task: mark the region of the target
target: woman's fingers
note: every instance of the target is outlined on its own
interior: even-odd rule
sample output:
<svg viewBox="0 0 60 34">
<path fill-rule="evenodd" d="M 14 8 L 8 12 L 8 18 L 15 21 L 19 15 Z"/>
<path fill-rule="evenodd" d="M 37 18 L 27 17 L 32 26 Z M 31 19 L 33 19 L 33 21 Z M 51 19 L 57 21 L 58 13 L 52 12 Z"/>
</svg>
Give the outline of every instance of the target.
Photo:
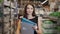
<svg viewBox="0 0 60 34">
<path fill-rule="evenodd" d="M 36 29 L 39 27 L 36 26 L 32 27 L 34 30 L 38 30 Z"/>
<path fill-rule="evenodd" d="M 20 16 L 20 18 L 23 18 L 23 16 Z"/>
</svg>

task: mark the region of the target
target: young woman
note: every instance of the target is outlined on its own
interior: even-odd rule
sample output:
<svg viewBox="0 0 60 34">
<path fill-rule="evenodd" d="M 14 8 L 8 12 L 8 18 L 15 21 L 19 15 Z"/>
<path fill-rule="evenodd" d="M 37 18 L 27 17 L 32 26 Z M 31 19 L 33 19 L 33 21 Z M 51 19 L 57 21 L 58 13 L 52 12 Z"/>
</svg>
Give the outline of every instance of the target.
<svg viewBox="0 0 60 34">
<path fill-rule="evenodd" d="M 38 25 L 34 27 L 33 26 L 34 32 L 34 34 L 38 34 L 36 33 L 41 34 L 42 34 L 42 30 L 41 27 L 42 21 L 41 20 L 42 18 L 41 17 L 37 17 L 35 13 L 35 9 L 34 5 L 29 3 L 29 4 L 26 5 L 24 11 L 24 16 L 22 17 L 29 19 L 29 20 L 34 22 Z"/>
</svg>

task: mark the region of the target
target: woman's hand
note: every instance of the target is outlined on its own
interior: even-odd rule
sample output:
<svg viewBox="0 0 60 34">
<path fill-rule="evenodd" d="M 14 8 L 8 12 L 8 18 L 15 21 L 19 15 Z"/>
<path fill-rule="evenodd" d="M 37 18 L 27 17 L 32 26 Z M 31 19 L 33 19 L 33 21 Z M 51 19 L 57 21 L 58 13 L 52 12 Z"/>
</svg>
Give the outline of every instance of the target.
<svg viewBox="0 0 60 34">
<path fill-rule="evenodd" d="M 39 27 L 35 26 L 33 28 L 34 30 L 38 30 L 36 29 Z"/>
<path fill-rule="evenodd" d="M 37 33 L 38 34 L 43 34 L 41 32 L 43 31 L 39 31 L 38 27 L 36 26 L 33 27 L 33 28 Z"/>
<path fill-rule="evenodd" d="M 20 16 L 20 18 L 23 18 L 23 16 Z"/>
</svg>

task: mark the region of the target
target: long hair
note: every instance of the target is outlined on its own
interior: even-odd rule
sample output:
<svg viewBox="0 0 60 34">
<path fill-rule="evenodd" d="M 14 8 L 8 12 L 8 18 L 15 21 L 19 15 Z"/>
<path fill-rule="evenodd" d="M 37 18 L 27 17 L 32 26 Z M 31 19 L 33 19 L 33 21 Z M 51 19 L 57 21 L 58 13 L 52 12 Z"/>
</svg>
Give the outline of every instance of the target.
<svg viewBox="0 0 60 34">
<path fill-rule="evenodd" d="M 35 8 L 33 4 L 30 3 L 26 5 L 24 9 L 24 17 L 27 18 L 27 13 L 26 9 L 27 11 L 27 6 L 30 5 L 33 7 L 33 11 L 32 16 L 36 16 L 35 12 Z"/>
</svg>

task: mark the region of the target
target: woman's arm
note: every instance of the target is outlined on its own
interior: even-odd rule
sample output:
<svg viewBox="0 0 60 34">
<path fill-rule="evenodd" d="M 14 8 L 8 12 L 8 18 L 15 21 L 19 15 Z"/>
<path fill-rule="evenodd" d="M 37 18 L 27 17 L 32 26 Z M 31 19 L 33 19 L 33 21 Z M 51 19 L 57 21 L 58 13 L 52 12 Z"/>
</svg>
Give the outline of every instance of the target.
<svg viewBox="0 0 60 34">
<path fill-rule="evenodd" d="M 42 34 L 42 17 L 38 17 L 38 29 L 37 33 L 40 34 Z"/>
<path fill-rule="evenodd" d="M 20 16 L 17 22 L 17 27 L 16 34 L 21 34 L 20 29 L 21 31 L 21 18 L 23 18 L 23 16 Z"/>
<path fill-rule="evenodd" d="M 20 32 L 21 28 L 20 24 L 21 26 L 21 20 L 19 19 L 17 23 L 17 27 L 16 34 L 22 34 Z"/>
<path fill-rule="evenodd" d="M 38 17 L 38 29 L 36 29 L 37 34 L 42 34 L 42 17 Z"/>
</svg>

